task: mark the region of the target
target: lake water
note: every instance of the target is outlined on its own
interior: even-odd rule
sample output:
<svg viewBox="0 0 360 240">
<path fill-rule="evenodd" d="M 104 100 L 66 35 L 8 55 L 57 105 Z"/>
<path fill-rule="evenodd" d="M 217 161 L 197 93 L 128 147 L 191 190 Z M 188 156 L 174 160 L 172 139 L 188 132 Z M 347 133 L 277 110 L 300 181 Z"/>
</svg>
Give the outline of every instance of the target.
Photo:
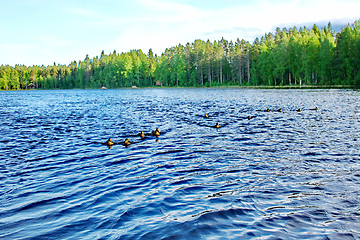
<svg viewBox="0 0 360 240">
<path fill-rule="evenodd" d="M 360 239 L 360 92 L 351 90 L 265 90 L 243 89 L 132 89 L 128 90 L 85 90 L 0 92 L 0 239 Z M 128 137 L 133 143 L 129 147 L 119 144 L 109 147 L 103 144 L 110 136 L 114 142 L 120 143 Z M 157 128 L 162 132 L 158 138 L 149 134 Z M 136 135 L 142 130 L 149 135 L 144 140 Z M 212 128 L 218 122 L 222 128 Z M 210 118 L 203 117 L 206 112 Z"/>
</svg>

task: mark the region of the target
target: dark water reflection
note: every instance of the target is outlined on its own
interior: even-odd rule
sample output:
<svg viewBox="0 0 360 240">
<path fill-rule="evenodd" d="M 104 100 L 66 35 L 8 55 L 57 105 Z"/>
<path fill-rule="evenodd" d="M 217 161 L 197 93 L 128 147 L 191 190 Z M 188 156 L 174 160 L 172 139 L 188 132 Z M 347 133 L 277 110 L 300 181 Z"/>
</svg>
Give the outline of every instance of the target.
<svg viewBox="0 0 360 240">
<path fill-rule="evenodd" d="M 0 239 L 265 239 L 360 239 L 360 186 L 359 143 L 360 95 L 358 91 L 344 90 L 255 90 L 233 89 L 161 89 L 137 90 L 80 91 L 40 91 L 0 92 L 1 105 L 0 110 Z M 134 143 L 128 147 L 116 144 L 110 148 L 101 144 L 110 137 L 119 143 L 127 137 Z M 141 130 L 148 134 L 157 127 L 162 131 L 159 138 L 151 136 L 141 139 L 136 136 Z M 218 129 L 212 128 L 217 122 L 223 127 Z M 265 110 L 283 108 L 283 112 Z M 204 118 L 206 112 L 211 118 Z"/>
</svg>

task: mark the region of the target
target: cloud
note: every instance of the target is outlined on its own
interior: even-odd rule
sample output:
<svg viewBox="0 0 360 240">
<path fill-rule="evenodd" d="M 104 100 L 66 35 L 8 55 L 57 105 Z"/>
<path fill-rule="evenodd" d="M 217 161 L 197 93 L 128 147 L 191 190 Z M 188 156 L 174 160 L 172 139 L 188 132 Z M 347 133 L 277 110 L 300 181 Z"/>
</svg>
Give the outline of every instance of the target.
<svg viewBox="0 0 360 240">
<path fill-rule="evenodd" d="M 278 27 L 283 28 L 291 28 L 295 26 L 295 27 L 300 28 L 307 27 L 305 28 L 311 29 L 314 25 L 314 24 L 318 26 L 320 28 L 322 28 L 328 25 L 329 21 L 331 24 L 332 29 L 336 32 L 340 32 L 347 24 L 350 24 L 359 18 L 342 18 L 340 19 L 332 19 L 324 20 L 316 22 L 309 22 L 289 23 L 283 24 L 280 26 L 273 26 L 272 31 L 276 31 L 274 30 Z"/>
<path fill-rule="evenodd" d="M 13 66 L 17 64 L 23 64 L 32 65 L 28 58 L 28 54 L 27 53 L 33 49 L 33 46 L 28 44 L 12 44 L 2 43 L 4 44 L 0 44 L 0 51 L 3 59 L 2 60 L 1 64 L 7 65 L 8 64 Z M 38 57 L 38 54 L 34 56 Z"/>
<path fill-rule="evenodd" d="M 17 14 L 15 18 L 10 14 L 0 16 L 0 24 L 7 26 L 0 39 L 1 61 L 6 63 L 51 64 L 55 61 L 68 64 L 73 60 L 84 59 L 87 53 L 91 57 L 101 54 L 101 49 L 108 53 L 114 50 L 118 52 L 126 52 L 132 49 L 142 49 L 145 53 L 150 48 L 160 55 L 166 48 L 200 39 L 205 40 L 218 40 L 222 38 L 234 41 L 238 38 L 252 41 L 268 32 L 274 31 L 276 27 L 285 27 L 302 26 L 315 23 L 320 26 L 326 25 L 329 21 L 333 23 L 333 28 L 338 27 L 341 19 L 347 19 L 351 22 L 359 17 L 360 1 L 356 0 L 256 0 L 252 1 L 226 0 L 220 2 L 201 0 L 145 0 L 123 1 L 108 0 L 101 2 L 80 0 L 76 1 L 64 0 L 65 2 L 34 0 L 31 3 L 24 13 L 37 13 L 30 15 Z M 26 1 L 22 0 L 21 4 L 7 3 L 6 12 L 25 5 Z M 32 28 L 37 25 L 38 29 Z M 24 32 L 27 37 L 23 38 Z"/>
<path fill-rule="evenodd" d="M 100 18 L 104 17 L 103 15 L 93 10 L 83 8 L 73 7 L 72 7 L 70 8 L 65 9 L 66 12 L 80 17 Z"/>
<path fill-rule="evenodd" d="M 237 38 L 241 39 L 252 40 L 259 36 L 264 34 L 263 30 L 261 28 L 251 27 L 246 27 L 238 26 L 240 27 L 235 27 L 224 29 L 218 29 L 211 32 L 208 32 L 203 34 L 206 39 L 218 40 L 225 36 L 230 40 L 234 40 L 234 42 Z"/>
<path fill-rule="evenodd" d="M 359 15 L 358 10 L 360 7 L 360 2 L 345 0 L 341 1 L 333 0 L 319 0 L 315 1 L 311 0 L 293 0 L 286 4 L 269 4 L 270 1 L 264 5 L 268 11 L 265 12 L 265 16 L 267 16 L 268 20 L 274 25 L 279 24 L 294 23 L 294 24 L 306 22 L 314 22 L 327 21 L 332 19 L 341 18 L 353 18 Z"/>
<path fill-rule="evenodd" d="M 177 15 L 188 15 L 198 9 L 190 5 L 181 3 L 179 1 L 175 1 L 155 0 L 135 0 L 136 3 L 140 5 L 140 7 L 144 8 L 150 11 L 151 12 L 160 12 L 166 15 L 172 15 L 177 12 Z"/>
<path fill-rule="evenodd" d="M 5 44 L 0 44 L 0 48 L 8 50 L 18 50 L 22 51 L 24 50 L 31 49 L 32 47 L 31 45 L 27 44 L 11 44 L 3 43 Z"/>
<path fill-rule="evenodd" d="M 341 5 L 332 0 L 326 1 L 327 5 L 320 6 L 319 4 L 314 5 L 313 1 L 305 0 L 294 0 L 290 1 L 286 0 L 255 0 L 256 5 L 250 4 L 242 5 L 231 4 L 226 6 L 226 2 L 216 9 L 195 6 L 193 1 L 136 0 L 137 9 L 140 14 L 129 18 L 123 19 L 107 20 L 115 24 L 122 23 L 127 26 L 119 26 L 122 30 L 118 32 L 114 40 L 109 41 L 106 48 L 110 50 L 115 49 L 122 51 L 127 51 L 131 49 L 141 49 L 146 52 L 150 47 L 159 54 L 166 48 L 181 44 L 192 42 L 196 39 L 211 40 L 218 40 L 224 37 L 225 39 L 234 41 L 238 38 L 253 41 L 256 37 L 260 37 L 269 32 L 274 31 L 277 26 L 282 27 L 287 23 L 293 23 L 291 27 L 298 23 L 318 21 L 323 19 L 330 20 L 332 16 L 324 13 L 320 13 L 315 17 L 307 14 L 316 15 L 312 12 L 318 11 L 326 6 Z M 315 10 L 308 6 L 314 6 Z M 325 0 L 320 3 L 325 4 Z"/>
<path fill-rule="evenodd" d="M 59 47 L 65 47 L 73 45 L 75 42 L 74 40 L 70 40 L 53 35 L 41 35 L 37 37 L 36 41 L 38 46 L 44 46 L 52 48 Z"/>
<path fill-rule="evenodd" d="M 318 23 L 325 26 L 329 21 L 334 23 L 334 27 L 340 28 L 337 23 L 344 22 L 339 26 L 347 24 L 345 22 L 353 22 L 359 14 L 360 2 L 356 1 L 340 1 L 329 0 L 325 1 L 295 0 L 290 1 L 286 0 L 256 0 L 254 5 L 239 6 L 222 8 L 215 11 L 208 11 L 202 24 L 206 27 L 198 28 L 204 31 L 206 29 L 203 36 L 212 38 L 219 37 L 223 37 L 229 40 L 234 40 L 237 38 L 243 38 L 250 41 L 256 37 L 260 37 L 269 32 L 274 31 L 276 27 L 282 27 L 303 26 L 304 23 Z M 335 15 L 339 18 L 334 18 Z"/>
</svg>

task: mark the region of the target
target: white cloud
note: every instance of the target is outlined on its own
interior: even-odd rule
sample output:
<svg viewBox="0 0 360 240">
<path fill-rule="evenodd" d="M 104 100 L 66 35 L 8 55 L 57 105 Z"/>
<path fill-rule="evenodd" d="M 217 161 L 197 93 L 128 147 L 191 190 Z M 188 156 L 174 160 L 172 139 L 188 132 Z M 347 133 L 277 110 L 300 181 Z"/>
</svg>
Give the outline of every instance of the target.
<svg viewBox="0 0 360 240">
<path fill-rule="evenodd" d="M 278 2 L 277 4 L 273 4 L 269 1 L 263 1 L 263 9 L 266 9 L 266 11 L 262 11 L 262 15 L 266 17 L 266 21 L 270 24 L 275 25 L 289 24 L 290 23 L 299 24 L 308 22 L 331 21 L 332 19 L 347 18 L 355 18 L 359 16 L 358 10 L 360 7 L 360 2 L 356 1 L 351 1 L 342 0 L 344 1 L 330 0 L 295 0 L 284 2 Z"/>
<path fill-rule="evenodd" d="M 175 1 L 155 0 L 136 0 L 137 3 L 140 4 L 140 7 L 144 8 L 152 12 L 161 12 L 166 15 L 172 15 L 175 13 L 182 15 L 187 15 L 195 10 L 197 10 L 196 8 L 189 5 L 183 4 Z"/>
<path fill-rule="evenodd" d="M 21 51 L 29 49 L 33 48 L 31 47 L 33 46 L 26 44 L 9 44 L 3 43 L 5 44 L 0 44 L 0 48 L 6 50 L 17 50 Z"/>
<path fill-rule="evenodd" d="M 74 44 L 75 42 L 74 40 L 70 40 L 63 38 L 58 37 L 60 36 L 50 35 L 41 35 L 37 37 L 36 40 L 38 46 L 45 46 L 50 48 L 63 47 L 70 46 Z"/>
<path fill-rule="evenodd" d="M 266 33 L 274 30 L 274 26 L 282 26 L 286 23 L 290 22 L 296 24 L 312 21 L 317 21 L 325 19 L 330 20 L 335 16 L 333 12 L 328 9 L 324 9 L 324 6 L 339 6 L 342 4 L 335 1 L 323 1 L 316 2 L 307 0 L 278 1 L 262 0 L 256 1 L 257 5 L 250 5 L 219 8 L 221 9 L 199 8 L 174 1 L 154 0 L 136 0 L 141 14 L 131 18 L 108 20 L 113 23 L 126 22 L 126 26 L 121 28 L 114 40 L 108 42 L 106 49 L 115 49 L 119 51 L 127 51 L 131 49 L 141 49 L 145 52 L 151 47 L 158 55 L 166 48 L 174 46 L 180 43 L 192 42 L 196 39 L 211 40 L 217 40 L 223 38 L 234 41 L 238 38 L 252 41 L 257 37 L 261 37 Z"/>
<path fill-rule="evenodd" d="M 166 48 L 200 39 L 214 41 L 222 38 L 234 41 L 238 38 L 251 41 L 256 37 L 261 37 L 266 33 L 274 30 L 276 26 L 283 27 L 300 26 L 304 23 L 312 23 L 331 21 L 335 19 L 354 19 L 359 18 L 360 0 L 316 0 L 261 0 L 247 1 L 244 5 L 243 1 L 227 1 L 214 7 L 211 1 L 202 1 L 203 7 L 199 2 L 180 0 L 136 0 L 127 2 L 119 1 L 111 1 L 103 4 L 90 2 L 67 2 L 67 4 L 59 4 L 57 10 L 63 11 L 56 16 L 64 16 L 65 19 L 51 18 L 49 24 L 43 26 L 58 26 L 29 32 L 25 40 L 23 36 L 17 37 L 11 32 L 5 32 L 0 40 L 1 62 L 11 64 L 20 62 L 28 65 L 37 64 L 52 64 L 54 61 L 67 64 L 74 60 L 84 59 L 87 53 L 91 57 L 101 54 L 101 49 L 108 53 L 113 51 L 124 52 L 134 49 L 142 49 L 145 53 L 150 48 L 160 55 Z M 14 43 L 13 39 L 20 44 L 14 45 L 4 43 Z M 52 12 L 56 4 L 50 6 Z M 46 10 L 49 6 L 40 5 Z M 17 32 L 22 33 L 21 26 Z M 38 34 L 44 32 L 44 37 Z"/>
<path fill-rule="evenodd" d="M 0 58 L 3 58 L 1 63 L 0 64 L 4 65 L 8 65 L 8 64 L 13 66 L 17 64 L 21 64 L 20 65 L 24 64 L 28 65 L 32 65 L 32 64 L 29 60 L 27 54 L 33 47 L 32 45 L 26 44 L 11 44 L 3 43 L 5 44 L 0 44 L 0 50 L 2 57 Z M 37 57 L 36 54 L 35 57 Z"/>
<path fill-rule="evenodd" d="M 104 16 L 93 10 L 83 8 L 73 7 L 71 8 L 67 8 L 65 11 L 71 14 L 76 15 L 82 17 L 92 17 L 99 18 L 104 17 Z"/>
</svg>

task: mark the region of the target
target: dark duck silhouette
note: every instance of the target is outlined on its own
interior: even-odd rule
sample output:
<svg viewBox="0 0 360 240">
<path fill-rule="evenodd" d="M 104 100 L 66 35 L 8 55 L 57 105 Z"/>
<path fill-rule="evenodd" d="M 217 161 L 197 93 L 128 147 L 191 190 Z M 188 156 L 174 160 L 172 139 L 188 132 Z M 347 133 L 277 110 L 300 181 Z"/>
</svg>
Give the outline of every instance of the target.
<svg viewBox="0 0 360 240">
<path fill-rule="evenodd" d="M 111 146 L 115 144 L 111 139 L 110 137 L 105 143 L 106 145 Z"/>
<path fill-rule="evenodd" d="M 141 139 L 145 138 L 145 135 L 143 131 L 142 131 L 137 135 L 141 137 L 139 138 L 143 138 Z"/>
<path fill-rule="evenodd" d="M 158 137 L 160 136 L 160 132 L 158 128 L 155 129 L 157 130 L 152 131 L 152 135 Z"/>
<path fill-rule="evenodd" d="M 127 146 L 131 145 L 131 143 L 129 139 L 127 137 L 123 143 L 124 146 L 129 147 Z"/>
<path fill-rule="evenodd" d="M 217 123 L 212 127 L 216 128 L 220 128 L 221 126 L 220 127 L 219 123 Z"/>
</svg>

